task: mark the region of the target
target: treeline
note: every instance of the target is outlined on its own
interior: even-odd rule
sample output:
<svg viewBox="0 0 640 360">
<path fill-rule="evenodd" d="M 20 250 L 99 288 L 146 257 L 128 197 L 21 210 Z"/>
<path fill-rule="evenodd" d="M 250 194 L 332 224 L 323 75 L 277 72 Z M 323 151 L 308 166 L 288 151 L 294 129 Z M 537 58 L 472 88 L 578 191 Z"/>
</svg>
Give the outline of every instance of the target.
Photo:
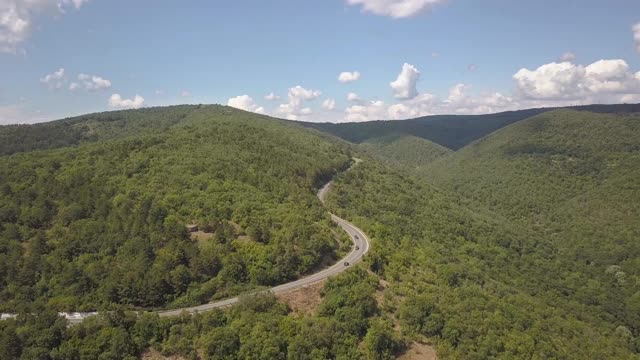
<svg viewBox="0 0 640 360">
<path fill-rule="evenodd" d="M 245 296 L 238 305 L 228 310 L 216 310 L 198 315 L 173 318 L 160 318 L 156 315 L 147 314 L 140 317 L 118 310 L 91 318 L 78 325 L 67 327 L 64 320 L 49 312 L 32 315 L 21 315 L 18 319 L 0 322 L 0 356 L 3 360 L 24 359 L 77 360 L 84 359 L 117 360 L 136 359 L 151 347 L 166 356 L 178 355 L 188 359 L 318 359 L 348 359 L 365 358 L 375 360 L 391 359 L 404 345 L 394 332 L 388 319 L 381 316 L 374 295 L 378 285 L 377 280 L 362 269 L 355 269 L 328 281 L 323 291 L 323 300 L 319 307 L 317 316 L 304 318 L 291 316 L 287 307 L 268 294 Z"/>
<path fill-rule="evenodd" d="M 181 105 L 168 107 L 108 112 L 84 115 L 45 123 L 29 125 L 25 124 L 0 126 L 0 156 L 33 151 L 55 149 L 103 140 L 163 132 L 173 125 L 178 123 L 185 118 L 191 112 L 202 107 L 196 106 Z M 209 111 L 223 111 L 222 107 L 216 106 L 209 106 Z"/>
<path fill-rule="evenodd" d="M 342 146 L 295 127 L 239 111 L 218 107 L 206 107 L 193 111 L 177 125 L 166 131 L 146 136 L 137 136 L 68 148 L 0 157 L 0 311 L 11 312 L 105 310 L 121 305 L 131 308 L 175 307 L 196 304 L 239 293 L 250 288 L 279 284 L 315 270 L 326 259 L 335 258 L 340 245 L 333 233 L 334 226 L 313 193 L 324 179 L 349 166 L 350 158 Z M 211 235 L 198 241 L 191 239 L 184 227 L 193 221 Z"/>
<path fill-rule="evenodd" d="M 549 260 L 536 265 L 553 276 L 530 285 L 531 292 L 544 288 L 558 297 L 578 304 L 607 322 L 620 327 L 620 331 L 634 337 L 636 353 L 640 350 L 640 250 L 640 184 L 637 180 L 640 176 L 640 116 L 636 114 L 600 114 L 563 110 L 544 114 L 504 129 L 427 168 L 424 174 L 434 184 L 457 192 L 470 201 L 471 206 L 486 207 L 516 223 L 524 230 L 536 233 L 549 252 Z"/>
<path fill-rule="evenodd" d="M 369 268 L 390 284 L 385 293 L 385 309 L 396 316 L 407 336 L 424 341 L 430 340 L 436 344 L 439 357 L 460 359 L 515 358 L 611 358 L 628 359 L 640 350 L 640 344 L 630 323 L 637 317 L 628 311 L 626 319 L 609 317 L 601 308 L 580 302 L 575 293 L 565 293 L 566 279 L 576 276 L 559 264 L 561 256 L 553 244 L 538 233 L 486 210 L 469 211 L 462 198 L 437 189 L 420 179 L 405 175 L 369 160 L 340 176 L 327 200 L 331 209 L 362 227 L 374 241 L 367 261 Z"/>
</svg>

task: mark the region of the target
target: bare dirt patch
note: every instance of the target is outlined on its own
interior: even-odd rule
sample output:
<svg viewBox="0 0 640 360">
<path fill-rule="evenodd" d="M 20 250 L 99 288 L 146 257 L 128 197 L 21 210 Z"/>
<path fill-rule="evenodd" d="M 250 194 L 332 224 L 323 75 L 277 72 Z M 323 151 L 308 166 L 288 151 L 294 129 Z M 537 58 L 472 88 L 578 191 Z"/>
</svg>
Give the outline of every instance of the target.
<svg viewBox="0 0 640 360">
<path fill-rule="evenodd" d="M 435 350 L 432 346 L 425 344 L 414 342 L 409 347 L 406 352 L 399 356 L 397 360 L 437 360 L 438 358 Z"/>
<path fill-rule="evenodd" d="M 191 233 L 191 238 L 199 242 L 205 242 L 213 238 L 215 234 L 211 233 L 207 233 L 203 231 L 197 231 Z"/>
<path fill-rule="evenodd" d="M 278 295 L 277 298 L 289 306 L 295 314 L 304 315 L 315 315 L 318 307 L 322 300 L 320 293 L 324 285 L 324 281 L 322 281 L 293 291 Z"/>
<path fill-rule="evenodd" d="M 185 358 L 177 355 L 173 355 L 168 357 L 162 355 L 161 353 L 154 349 L 148 349 L 148 350 L 144 352 L 141 356 L 141 360 L 185 360 Z"/>
</svg>

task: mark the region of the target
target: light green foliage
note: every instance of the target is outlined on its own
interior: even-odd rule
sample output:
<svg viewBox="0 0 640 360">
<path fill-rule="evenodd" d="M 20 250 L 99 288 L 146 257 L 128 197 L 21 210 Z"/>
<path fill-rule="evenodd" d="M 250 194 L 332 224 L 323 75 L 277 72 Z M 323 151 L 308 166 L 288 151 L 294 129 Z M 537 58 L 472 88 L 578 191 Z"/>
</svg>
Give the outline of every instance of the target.
<svg viewBox="0 0 640 360">
<path fill-rule="evenodd" d="M 0 354 L 3 360 L 26 359 L 36 358 L 57 360 L 128 359 L 139 356 L 146 349 L 153 347 L 167 356 L 179 355 L 189 359 L 197 359 L 200 352 L 206 359 L 356 359 L 366 357 L 359 347 L 360 342 L 366 343 L 372 359 L 388 359 L 399 346 L 399 341 L 388 324 L 371 316 L 378 312 L 373 297 L 377 281 L 360 268 L 328 280 L 324 303 L 331 300 L 330 311 L 316 317 L 300 318 L 289 316 L 286 306 L 278 302 L 272 294 L 261 294 L 245 296 L 236 307 L 225 310 L 216 310 L 198 315 L 173 318 L 160 318 L 156 315 L 144 314 L 139 317 L 119 311 L 91 318 L 80 324 L 67 328 L 63 320 L 51 312 L 0 322 Z M 361 334 L 352 333 L 350 321 L 357 317 L 364 325 Z M 345 299 L 336 305 L 335 299 Z M 383 357 L 375 356 L 377 349 Z"/>
<path fill-rule="evenodd" d="M 370 139 L 358 145 L 358 149 L 372 155 L 389 164 L 412 170 L 418 170 L 423 168 L 432 162 L 453 152 L 442 146 L 425 139 L 409 135 L 391 135 L 385 137 Z"/>
<path fill-rule="evenodd" d="M 420 179 L 400 175 L 394 170 L 368 161 L 340 176 L 327 200 L 334 211 L 360 225 L 374 239 L 368 264 L 390 284 L 387 294 L 391 301 L 390 310 L 396 309 L 404 331 L 410 336 L 427 336 L 437 343 L 441 358 L 479 359 L 494 358 L 629 358 L 634 350 L 623 331 L 616 332 L 617 322 L 599 310 L 576 302 L 571 296 L 563 295 L 555 280 L 560 273 L 552 271 L 557 261 L 550 245 L 537 234 L 529 232 L 501 217 L 484 211 L 469 211 L 459 197 L 432 187 Z"/>
<path fill-rule="evenodd" d="M 25 311 L 40 306 L 61 311 L 106 309 L 115 304 L 144 308 L 199 303 L 237 293 L 251 287 L 279 284 L 315 270 L 324 257 L 334 257 L 337 246 L 331 229 L 335 227 L 313 194 L 318 185 L 349 164 L 349 157 L 341 146 L 292 125 L 225 107 L 194 107 L 175 125 L 166 129 L 161 124 L 156 134 L 100 142 L 77 147 L 0 157 L 0 311 Z M 124 118 L 122 126 L 133 129 L 149 125 L 147 117 L 159 111 L 146 110 L 139 112 L 123 112 L 112 115 Z M 193 221 L 214 234 L 213 239 L 196 242 L 185 232 L 185 225 Z M 166 111 L 181 113 L 182 108 L 170 108 Z"/>
</svg>

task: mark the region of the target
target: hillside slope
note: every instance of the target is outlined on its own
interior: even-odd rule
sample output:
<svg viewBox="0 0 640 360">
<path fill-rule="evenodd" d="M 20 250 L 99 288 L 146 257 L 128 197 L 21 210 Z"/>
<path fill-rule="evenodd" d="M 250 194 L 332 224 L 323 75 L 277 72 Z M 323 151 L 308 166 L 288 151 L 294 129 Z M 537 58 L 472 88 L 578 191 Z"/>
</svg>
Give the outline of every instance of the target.
<svg viewBox="0 0 640 360">
<path fill-rule="evenodd" d="M 186 118 L 189 114 L 202 106 L 184 105 L 166 107 L 146 108 L 137 110 L 117 111 L 90 114 L 44 123 L 29 125 L 12 125 L 0 126 L 0 156 L 29 151 L 54 149 L 105 140 L 142 135 L 148 135 L 162 132 Z"/>
<path fill-rule="evenodd" d="M 357 145 L 357 149 L 376 157 L 381 160 L 387 163 L 397 165 L 412 170 L 417 170 L 440 158 L 453 152 L 449 149 L 425 139 L 409 135 L 390 135 L 379 138 L 375 138 L 369 139 L 362 143 Z"/>
<path fill-rule="evenodd" d="M 279 284 L 316 269 L 324 259 L 335 257 L 337 246 L 329 217 L 314 196 L 316 187 L 336 172 L 349 166 L 350 157 L 343 146 L 305 129 L 263 116 L 219 106 L 193 108 L 173 126 L 159 125 L 141 135 L 132 134 L 123 138 L 52 150 L 31 152 L 0 157 L 0 310 L 12 312 L 37 307 L 66 311 L 105 309 L 114 304 L 146 308 L 172 305 L 197 304 L 236 293 L 250 287 Z M 124 118 L 123 128 L 135 128 L 148 121 L 148 111 L 128 111 L 112 116 Z M 187 233 L 184 225 L 196 222 L 206 233 L 195 242 Z M 180 108 L 167 108 L 169 119 Z M 111 125 L 99 123 L 97 128 Z"/>
<path fill-rule="evenodd" d="M 541 108 L 482 115 L 442 115 L 428 116 L 409 120 L 375 121 L 356 123 L 300 123 L 301 125 L 314 128 L 332 134 L 350 142 L 357 143 L 365 142 L 370 139 L 379 138 L 392 135 L 410 135 L 428 140 L 453 150 L 457 150 L 499 129 L 522 120 L 550 111 L 556 110 L 556 108 Z M 627 113 L 640 112 L 640 104 L 618 104 L 614 105 L 592 105 L 571 107 L 570 109 L 600 113 Z"/>
<path fill-rule="evenodd" d="M 629 309 L 620 317 L 613 317 L 608 307 L 617 305 L 608 301 L 605 307 L 596 303 L 607 296 L 607 288 L 583 281 L 585 277 L 580 268 L 566 268 L 573 260 L 556 253 L 552 243 L 538 233 L 486 210 L 469 210 L 461 198 L 428 184 L 422 179 L 399 174 L 395 169 L 365 161 L 363 165 L 339 176 L 327 202 L 337 214 L 353 219 L 372 239 L 372 250 L 369 256 L 369 269 L 385 280 L 383 308 L 390 312 L 407 335 L 415 341 L 428 341 L 436 345 L 438 356 L 445 359 L 502 359 L 547 358 L 582 359 L 589 358 L 630 359 L 639 351 L 633 309 Z M 584 293 L 596 297 L 591 303 L 582 303 Z"/>
<path fill-rule="evenodd" d="M 558 109 L 510 126 L 474 143 L 458 152 L 427 167 L 423 175 L 439 187 L 453 191 L 469 200 L 472 206 L 486 207 L 515 223 L 521 228 L 538 234 L 541 248 L 546 247 L 551 262 L 544 266 L 551 275 L 545 284 L 560 296 L 597 311 L 602 319 L 616 323 L 636 338 L 636 352 L 639 348 L 640 326 L 640 246 L 637 240 L 640 236 L 640 152 L 640 114 L 612 115 Z"/>
</svg>

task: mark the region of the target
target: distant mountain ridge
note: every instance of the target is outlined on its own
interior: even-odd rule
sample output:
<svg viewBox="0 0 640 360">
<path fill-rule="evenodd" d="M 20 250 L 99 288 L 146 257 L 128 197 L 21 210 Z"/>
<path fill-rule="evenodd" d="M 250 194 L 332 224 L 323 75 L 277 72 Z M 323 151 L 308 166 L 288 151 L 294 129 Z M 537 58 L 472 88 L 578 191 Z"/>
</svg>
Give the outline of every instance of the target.
<svg viewBox="0 0 640 360">
<path fill-rule="evenodd" d="M 334 135 L 348 141 L 355 143 L 362 143 L 370 139 L 384 137 L 393 134 L 405 134 L 425 139 L 453 150 L 457 150 L 472 142 L 506 126 L 525 119 L 547 112 L 563 108 L 562 106 L 553 108 L 546 108 L 530 109 L 482 115 L 435 115 L 406 120 L 400 120 L 372 121 L 356 123 L 318 123 L 298 122 L 303 126 L 314 128 Z M 640 104 L 618 104 L 614 105 L 592 105 L 565 107 L 570 109 L 598 113 L 629 113 L 640 112 Z"/>
</svg>

